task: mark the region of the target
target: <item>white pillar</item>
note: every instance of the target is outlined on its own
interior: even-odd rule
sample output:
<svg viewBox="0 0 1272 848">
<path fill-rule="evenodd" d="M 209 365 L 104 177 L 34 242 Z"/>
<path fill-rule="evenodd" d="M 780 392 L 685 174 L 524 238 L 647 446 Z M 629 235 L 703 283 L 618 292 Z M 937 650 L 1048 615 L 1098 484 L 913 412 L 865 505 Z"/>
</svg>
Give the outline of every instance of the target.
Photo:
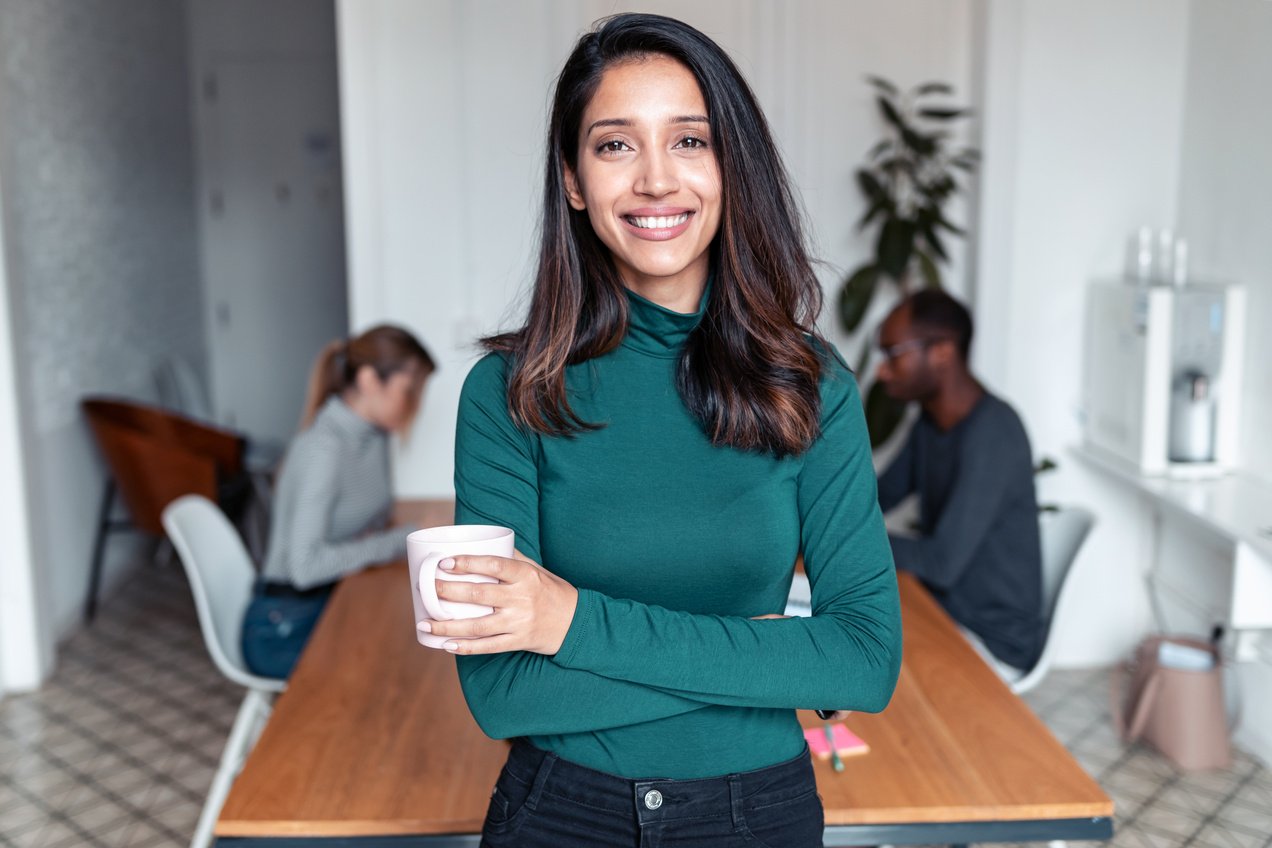
<svg viewBox="0 0 1272 848">
<path fill-rule="evenodd" d="M 27 475 L 22 446 L 22 432 L 19 411 L 19 386 L 12 328 L 12 286 L 7 274 L 4 244 L 3 185 L 0 183 L 0 694 L 13 691 L 27 691 L 37 688 L 51 670 L 53 651 L 51 635 L 40 620 L 26 483 Z"/>
</svg>

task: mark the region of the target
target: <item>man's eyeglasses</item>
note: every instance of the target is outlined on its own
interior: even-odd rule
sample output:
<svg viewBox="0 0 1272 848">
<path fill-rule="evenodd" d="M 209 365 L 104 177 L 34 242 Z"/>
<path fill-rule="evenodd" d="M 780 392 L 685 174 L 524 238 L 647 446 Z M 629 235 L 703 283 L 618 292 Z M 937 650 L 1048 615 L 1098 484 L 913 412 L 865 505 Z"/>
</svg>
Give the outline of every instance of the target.
<svg viewBox="0 0 1272 848">
<path fill-rule="evenodd" d="M 914 338 L 888 346 L 877 344 L 878 349 L 889 362 L 894 361 L 911 350 L 920 349 L 926 349 L 934 344 L 951 339 L 944 336 L 938 336 L 929 338 Z"/>
</svg>

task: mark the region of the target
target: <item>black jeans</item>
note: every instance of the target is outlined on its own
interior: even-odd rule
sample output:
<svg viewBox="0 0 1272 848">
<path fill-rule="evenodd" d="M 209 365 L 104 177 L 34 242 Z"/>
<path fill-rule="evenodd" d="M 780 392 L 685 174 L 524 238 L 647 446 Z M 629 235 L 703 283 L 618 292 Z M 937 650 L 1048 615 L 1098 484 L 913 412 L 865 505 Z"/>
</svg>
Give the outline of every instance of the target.
<svg viewBox="0 0 1272 848">
<path fill-rule="evenodd" d="M 592 848 L 734 848 L 819 848 L 823 845 L 824 818 L 808 751 L 792 760 L 755 771 L 712 778 L 688 780 L 631 780 L 585 768 L 519 741 L 514 745 L 492 795 L 481 842 L 482 848 Z"/>
</svg>

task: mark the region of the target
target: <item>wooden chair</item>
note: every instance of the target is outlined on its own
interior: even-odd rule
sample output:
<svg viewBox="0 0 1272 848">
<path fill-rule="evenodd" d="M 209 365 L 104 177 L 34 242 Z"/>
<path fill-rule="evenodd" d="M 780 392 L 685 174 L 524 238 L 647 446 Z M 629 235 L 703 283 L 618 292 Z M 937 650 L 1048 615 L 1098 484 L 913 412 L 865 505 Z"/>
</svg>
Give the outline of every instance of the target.
<svg viewBox="0 0 1272 848">
<path fill-rule="evenodd" d="M 115 530 L 134 529 L 163 538 L 162 510 L 181 495 L 199 494 L 222 506 L 234 516 L 246 501 L 251 488 L 243 469 L 244 440 L 239 434 L 207 425 L 172 413 L 123 398 L 89 397 L 80 403 L 109 472 L 102 497 L 93 555 L 85 617 L 88 622 L 94 617 L 107 535 Z M 112 520 L 116 496 L 123 500 L 132 521 Z"/>
</svg>

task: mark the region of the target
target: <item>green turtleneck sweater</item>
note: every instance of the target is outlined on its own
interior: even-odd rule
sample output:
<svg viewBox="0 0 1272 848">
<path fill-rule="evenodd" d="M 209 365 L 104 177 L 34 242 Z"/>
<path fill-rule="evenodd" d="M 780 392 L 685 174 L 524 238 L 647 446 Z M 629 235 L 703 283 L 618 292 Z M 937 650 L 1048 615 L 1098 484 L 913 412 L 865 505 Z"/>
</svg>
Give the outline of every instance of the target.
<svg viewBox="0 0 1272 848">
<path fill-rule="evenodd" d="M 877 712 L 889 702 L 901 661 L 901 627 L 893 560 L 876 497 L 876 481 L 857 386 L 841 358 L 827 354 L 821 386 L 821 436 L 803 455 L 787 458 L 712 446 L 675 391 L 674 372 L 680 349 L 702 314 L 676 314 L 630 292 L 629 328 L 622 344 L 608 354 L 567 369 L 567 386 L 574 411 L 603 428 L 569 437 L 546 437 L 515 426 L 506 407 L 506 359 L 492 354 L 478 362 L 465 381 L 458 414 L 455 472 L 458 523 L 490 523 L 513 528 L 518 550 L 579 588 L 577 608 L 561 649 L 554 657 L 522 652 L 457 658 L 460 678 L 470 710 L 486 734 L 498 738 L 521 736 L 569 761 L 629 778 L 697 778 L 758 769 L 792 758 L 805 747 L 794 709 L 841 708 Z M 755 621 L 751 617 L 783 611 L 797 557 L 802 552 L 812 587 L 813 617 Z"/>
</svg>

